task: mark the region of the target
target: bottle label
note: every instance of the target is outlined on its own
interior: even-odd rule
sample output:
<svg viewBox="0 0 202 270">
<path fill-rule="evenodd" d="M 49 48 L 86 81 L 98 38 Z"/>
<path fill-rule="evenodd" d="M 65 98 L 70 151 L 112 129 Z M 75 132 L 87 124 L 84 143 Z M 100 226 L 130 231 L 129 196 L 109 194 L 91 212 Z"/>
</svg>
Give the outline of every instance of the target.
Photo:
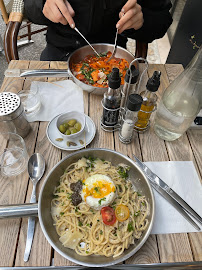
<svg viewBox="0 0 202 270">
<path fill-rule="evenodd" d="M 119 111 L 120 110 L 114 111 L 112 111 L 104 109 L 103 112 L 103 121 L 104 125 L 111 126 L 113 126 L 117 124 L 118 123 Z"/>
</svg>

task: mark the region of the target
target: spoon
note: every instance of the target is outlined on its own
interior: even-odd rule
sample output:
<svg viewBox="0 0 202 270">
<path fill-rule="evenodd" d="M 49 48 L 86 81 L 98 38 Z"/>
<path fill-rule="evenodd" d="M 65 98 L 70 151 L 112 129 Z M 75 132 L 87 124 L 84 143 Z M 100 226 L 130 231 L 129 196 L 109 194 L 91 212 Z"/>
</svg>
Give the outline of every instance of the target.
<svg viewBox="0 0 202 270">
<path fill-rule="evenodd" d="M 99 58 L 100 56 L 99 54 L 95 49 L 83 35 L 75 26 L 74 28 L 81 36 L 88 44 L 92 49 Z"/>
<path fill-rule="evenodd" d="M 38 182 L 42 177 L 44 173 L 45 169 L 45 161 L 42 155 L 38 153 L 34 153 L 30 158 L 28 162 L 28 173 L 31 180 L 33 184 L 33 188 L 31 197 L 30 202 L 31 203 L 36 203 L 36 186 Z M 25 251 L 24 256 L 24 261 L 27 262 L 29 258 L 30 253 L 33 239 L 35 227 L 35 217 L 30 217 L 28 220 L 27 238 L 26 243 Z"/>
</svg>

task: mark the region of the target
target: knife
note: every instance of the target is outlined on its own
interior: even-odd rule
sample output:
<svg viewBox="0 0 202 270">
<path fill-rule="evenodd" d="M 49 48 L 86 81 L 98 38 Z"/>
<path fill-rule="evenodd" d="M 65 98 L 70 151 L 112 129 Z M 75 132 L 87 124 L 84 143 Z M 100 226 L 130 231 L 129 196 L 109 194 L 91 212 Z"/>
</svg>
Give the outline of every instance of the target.
<svg viewBox="0 0 202 270">
<path fill-rule="evenodd" d="M 200 231 L 200 227 L 193 221 L 187 213 L 187 212 L 193 217 L 201 224 L 202 224 L 202 219 L 185 201 L 174 191 L 160 178 L 154 173 L 143 163 L 136 157 L 133 154 L 133 156 L 137 162 L 138 165 L 145 174 L 149 180 L 153 188 L 158 192 L 170 203 L 175 207 L 178 212 L 192 224 L 196 229 Z"/>
</svg>

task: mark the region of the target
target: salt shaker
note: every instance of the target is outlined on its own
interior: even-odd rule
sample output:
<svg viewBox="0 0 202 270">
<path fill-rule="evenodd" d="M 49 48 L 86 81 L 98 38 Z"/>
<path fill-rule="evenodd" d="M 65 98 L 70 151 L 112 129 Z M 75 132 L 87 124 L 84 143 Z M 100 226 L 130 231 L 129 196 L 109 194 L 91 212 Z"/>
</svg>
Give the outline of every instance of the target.
<svg viewBox="0 0 202 270">
<path fill-rule="evenodd" d="M 11 132 L 16 133 L 22 137 L 24 137 L 23 138 L 27 136 L 29 132 L 31 127 L 24 114 L 24 109 L 20 100 L 20 98 L 17 94 L 9 92 L 4 92 L 0 93 L 0 128 L 1 132 Z"/>
<path fill-rule="evenodd" d="M 141 107 L 143 100 L 141 96 L 137 94 L 133 94 L 129 95 L 126 106 L 125 116 L 123 116 L 123 121 L 119 134 L 119 139 L 122 143 L 126 143 L 126 144 L 131 142 L 134 129 L 135 122 L 137 121 L 137 115 Z"/>
</svg>

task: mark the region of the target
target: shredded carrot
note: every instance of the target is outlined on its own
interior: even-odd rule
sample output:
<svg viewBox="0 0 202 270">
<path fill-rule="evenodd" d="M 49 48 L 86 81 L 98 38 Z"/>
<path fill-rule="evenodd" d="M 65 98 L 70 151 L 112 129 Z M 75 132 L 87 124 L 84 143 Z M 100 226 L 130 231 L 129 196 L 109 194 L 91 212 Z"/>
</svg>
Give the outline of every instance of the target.
<svg viewBox="0 0 202 270">
<path fill-rule="evenodd" d="M 72 64 L 71 69 L 75 77 L 81 81 L 87 84 L 91 85 L 95 87 L 99 87 L 103 88 L 108 87 L 108 77 L 114 67 L 120 68 L 119 69 L 119 70 L 121 78 L 121 84 L 123 84 L 127 69 L 129 68 L 129 64 L 126 59 L 118 58 L 112 58 L 107 64 L 107 61 L 110 57 L 112 53 L 111 52 L 101 53 L 101 57 L 99 57 L 95 55 L 89 55 L 84 58 L 84 60 L 77 63 Z"/>
</svg>

